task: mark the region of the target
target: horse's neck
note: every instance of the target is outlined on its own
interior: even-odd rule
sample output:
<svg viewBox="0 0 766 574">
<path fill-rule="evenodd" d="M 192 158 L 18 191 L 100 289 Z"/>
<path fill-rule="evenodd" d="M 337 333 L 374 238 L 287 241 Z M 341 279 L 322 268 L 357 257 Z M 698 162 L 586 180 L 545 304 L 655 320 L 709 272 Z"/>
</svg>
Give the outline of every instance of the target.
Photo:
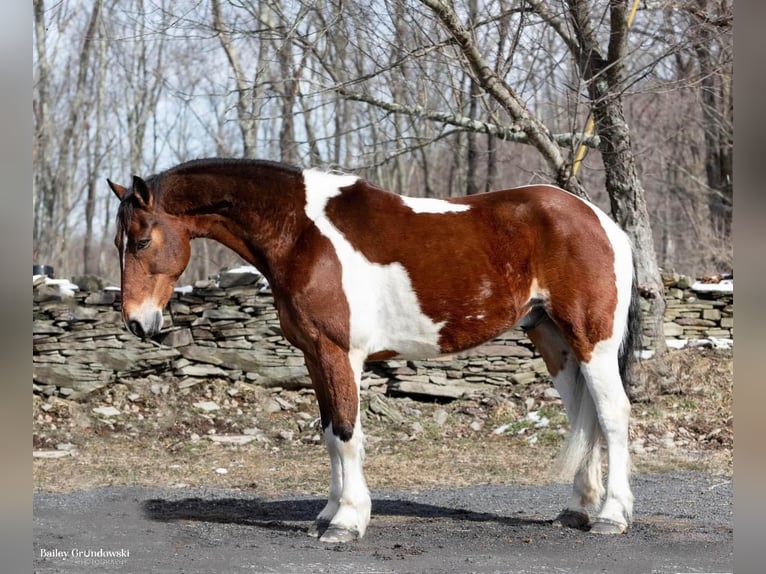
<svg viewBox="0 0 766 574">
<path fill-rule="evenodd" d="M 184 220 L 191 237 L 203 237 L 212 239 L 230 248 L 251 264 L 255 265 L 268 279 L 272 280 L 274 268 L 281 263 L 285 250 L 295 242 L 290 238 L 300 232 L 305 198 L 290 183 L 288 174 L 283 175 L 270 173 L 268 177 L 261 177 L 256 173 L 250 178 L 220 175 L 213 189 L 197 186 L 190 182 L 183 186 L 185 195 L 184 202 L 188 207 L 183 214 L 179 214 Z"/>
</svg>

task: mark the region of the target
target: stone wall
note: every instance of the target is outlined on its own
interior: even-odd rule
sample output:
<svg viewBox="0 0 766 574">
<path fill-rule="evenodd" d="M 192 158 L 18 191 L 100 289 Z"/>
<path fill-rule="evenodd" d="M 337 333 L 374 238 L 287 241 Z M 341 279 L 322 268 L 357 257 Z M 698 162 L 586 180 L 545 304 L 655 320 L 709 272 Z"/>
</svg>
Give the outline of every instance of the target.
<svg viewBox="0 0 766 574">
<path fill-rule="evenodd" d="M 301 353 L 283 339 L 270 292 L 259 275 L 238 272 L 221 274 L 217 282 L 200 282 L 193 288 L 174 294 L 165 317 L 166 331 L 154 341 L 141 341 L 125 331 L 120 315 L 120 292 L 113 289 L 77 290 L 70 294 L 40 278 L 35 278 L 33 317 L 33 391 L 78 399 L 97 388 L 126 379 L 172 375 L 182 389 L 212 377 L 273 387 L 294 388 L 310 386 Z M 482 346 L 462 354 L 421 361 L 388 361 L 369 365 L 361 384 L 394 394 L 425 395 L 451 399 L 483 389 L 526 384 L 546 376 L 545 365 L 521 330 L 511 330 Z M 666 336 L 680 346 L 690 339 L 697 345 L 713 339 L 733 339 L 733 293 L 696 291 L 688 280 L 671 276 L 667 283 Z"/>
</svg>

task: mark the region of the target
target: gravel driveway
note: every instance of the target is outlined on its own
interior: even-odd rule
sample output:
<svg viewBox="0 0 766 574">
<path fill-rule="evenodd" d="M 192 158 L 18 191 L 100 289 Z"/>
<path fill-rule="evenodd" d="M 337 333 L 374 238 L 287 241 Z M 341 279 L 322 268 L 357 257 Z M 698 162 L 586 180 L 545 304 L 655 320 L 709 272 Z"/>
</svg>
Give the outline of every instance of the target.
<svg viewBox="0 0 766 574">
<path fill-rule="evenodd" d="M 523 486 L 480 486 L 417 492 L 373 492 L 373 516 L 366 538 L 353 544 L 326 545 L 306 536 L 307 528 L 324 503 L 319 497 L 292 496 L 264 499 L 249 491 L 107 487 L 66 494 L 34 494 L 34 536 L 35 572 L 119 573 L 312 573 L 467 572 L 566 573 L 733 572 L 733 490 L 730 478 L 685 472 L 632 477 L 636 502 L 633 528 L 626 535 L 606 538 L 552 526 L 550 520 L 555 517 L 569 490 L 569 485 Z"/>
</svg>

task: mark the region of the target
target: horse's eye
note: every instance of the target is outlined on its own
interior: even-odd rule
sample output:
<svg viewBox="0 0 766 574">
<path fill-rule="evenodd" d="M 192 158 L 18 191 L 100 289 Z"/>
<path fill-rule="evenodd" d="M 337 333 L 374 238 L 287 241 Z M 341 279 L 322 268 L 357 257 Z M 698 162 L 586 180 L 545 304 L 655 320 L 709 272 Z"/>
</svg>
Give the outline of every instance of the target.
<svg viewBox="0 0 766 574">
<path fill-rule="evenodd" d="M 139 240 L 136 244 L 136 250 L 139 251 L 143 250 L 147 248 L 151 242 L 151 239 L 141 239 L 143 240 Z"/>
</svg>

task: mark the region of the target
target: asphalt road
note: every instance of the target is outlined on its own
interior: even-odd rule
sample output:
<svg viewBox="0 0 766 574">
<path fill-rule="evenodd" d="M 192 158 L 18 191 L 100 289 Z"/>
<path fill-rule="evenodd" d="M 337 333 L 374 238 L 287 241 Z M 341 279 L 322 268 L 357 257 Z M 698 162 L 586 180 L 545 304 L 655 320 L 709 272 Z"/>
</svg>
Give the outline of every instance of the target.
<svg viewBox="0 0 766 574">
<path fill-rule="evenodd" d="M 280 573 L 503 572 L 526 573 L 648 573 L 733 572 L 733 488 L 731 479 L 687 472 L 632 477 L 636 499 L 634 524 L 626 536 L 602 537 L 551 525 L 569 491 L 569 485 L 525 486 L 483 486 L 416 492 L 373 492 L 373 516 L 365 539 L 351 544 L 327 545 L 307 536 L 306 530 L 325 502 L 318 497 L 290 496 L 263 498 L 250 491 L 108 487 L 66 494 L 34 494 L 34 564 L 36 573 Z"/>
</svg>

